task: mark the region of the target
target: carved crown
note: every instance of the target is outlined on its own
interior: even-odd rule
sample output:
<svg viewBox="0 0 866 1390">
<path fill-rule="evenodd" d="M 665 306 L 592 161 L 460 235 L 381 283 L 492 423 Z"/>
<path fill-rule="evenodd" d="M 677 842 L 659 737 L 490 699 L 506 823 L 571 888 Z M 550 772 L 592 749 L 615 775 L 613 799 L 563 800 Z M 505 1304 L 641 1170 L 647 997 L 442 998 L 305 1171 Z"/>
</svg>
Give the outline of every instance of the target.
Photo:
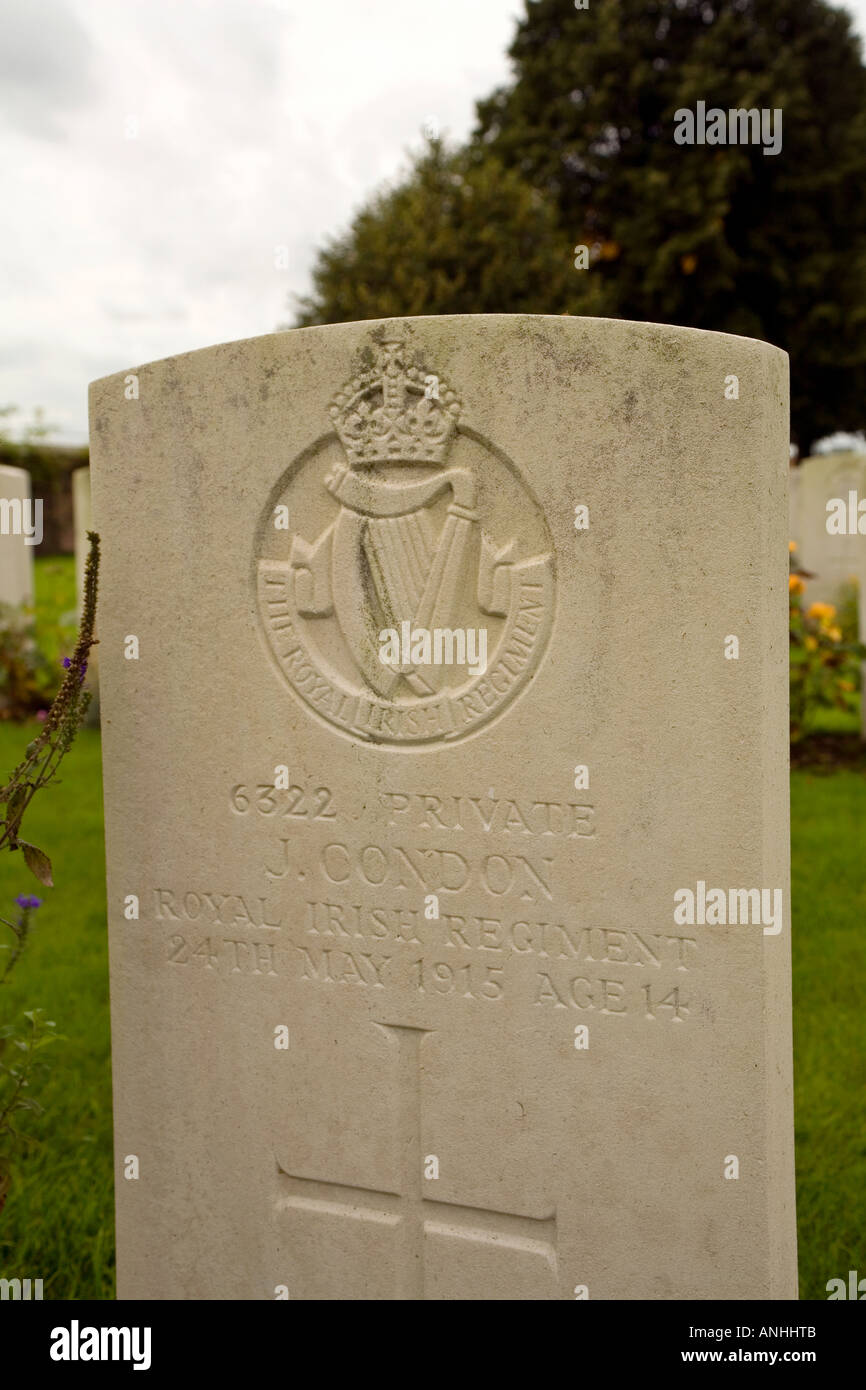
<svg viewBox="0 0 866 1390">
<path fill-rule="evenodd" d="M 443 464 L 455 430 L 461 407 L 457 396 L 438 377 L 415 366 L 405 365 L 405 339 L 395 334 L 383 338 L 379 346 L 378 360 L 371 369 L 356 376 L 334 399 L 329 411 L 351 467 L 370 467 L 378 464 L 436 466 Z"/>
</svg>

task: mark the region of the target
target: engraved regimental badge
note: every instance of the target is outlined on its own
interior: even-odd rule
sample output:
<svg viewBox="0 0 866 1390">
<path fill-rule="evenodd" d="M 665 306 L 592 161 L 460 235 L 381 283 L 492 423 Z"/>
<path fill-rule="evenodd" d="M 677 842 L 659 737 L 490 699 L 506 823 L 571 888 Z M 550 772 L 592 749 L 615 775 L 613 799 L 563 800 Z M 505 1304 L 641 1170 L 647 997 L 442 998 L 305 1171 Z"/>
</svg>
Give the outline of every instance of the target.
<svg viewBox="0 0 866 1390">
<path fill-rule="evenodd" d="M 460 400 L 401 333 L 380 331 L 361 355 L 360 372 L 336 395 L 330 409 L 332 428 L 291 463 L 273 492 L 259 526 L 257 558 L 258 605 L 267 641 L 284 680 L 316 715 L 352 738 L 400 747 L 460 739 L 498 716 L 532 677 L 547 645 L 553 611 L 553 547 L 541 509 L 509 458 L 462 420 Z"/>
</svg>

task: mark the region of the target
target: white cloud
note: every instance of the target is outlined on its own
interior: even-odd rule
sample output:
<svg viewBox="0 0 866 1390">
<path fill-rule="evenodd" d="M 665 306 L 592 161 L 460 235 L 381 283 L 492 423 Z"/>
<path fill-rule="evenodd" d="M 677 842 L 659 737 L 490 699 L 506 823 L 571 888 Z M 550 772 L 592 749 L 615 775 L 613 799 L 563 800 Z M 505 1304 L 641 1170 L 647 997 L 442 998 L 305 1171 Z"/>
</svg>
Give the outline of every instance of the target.
<svg viewBox="0 0 866 1390">
<path fill-rule="evenodd" d="M 5 217 L 0 228 L 0 291 L 4 304 L 4 333 L 0 351 L 0 403 L 45 407 L 63 439 L 80 440 L 86 436 L 86 386 L 96 376 L 219 341 L 267 333 L 289 318 L 288 295 L 306 292 L 315 248 L 346 225 L 353 211 L 382 180 L 395 177 L 429 117 L 456 139 L 464 138 L 473 123 L 474 101 L 508 78 L 507 50 L 523 0 L 126 0 L 6 0 L 0 68 Z M 277 246 L 288 247 L 288 269 L 274 267 Z M 866 28 L 866 0 L 850 6 Z"/>
<path fill-rule="evenodd" d="M 289 317 L 288 295 L 306 292 L 315 248 L 341 227 L 377 183 L 396 175 L 428 116 L 461 139 L 472 125 L 474 100 L 507 77 L 507 50 L 520 0 L 332 0 L 320 5 L 294 0 L 152 0 L 120 5 L 117 0 L 17 0 L 4 18 L 4 93 L 0 101 L 7 214 L 0 236 L 0 273 L 5 329 L 0 358 L 0 403 L 15 402 L 25 414 L 42 404 L 63 438 L 79 441 L 86 436 L 86 386 L 96 376 L 211 343 L 269 332 Z M 288 269 L 275 268 L 275 247 L 288 247 Z"/>
<path fill-rule="evenodd" d="M 4 122 L 21 131 L 46 139 L 65 139 L 63 119 L 71 110 L 90 101 L 92 48 L 85 28 L 64 0 L 43 0 L 40 5 L 22 4 L 4 10 L 0 51 L 0 113 Z"/>
</svg>

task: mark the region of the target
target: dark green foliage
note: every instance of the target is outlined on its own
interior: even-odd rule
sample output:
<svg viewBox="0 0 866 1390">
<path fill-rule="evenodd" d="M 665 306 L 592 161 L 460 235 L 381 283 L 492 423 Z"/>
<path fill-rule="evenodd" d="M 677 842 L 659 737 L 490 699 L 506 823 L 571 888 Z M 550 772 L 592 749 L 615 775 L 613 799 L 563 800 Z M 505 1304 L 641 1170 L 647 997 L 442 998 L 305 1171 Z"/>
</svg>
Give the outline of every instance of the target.
<svg viewBox="0 0 866 1390">
<path fill-rule="evenodd" d="M 688 325 L 767 339 L 791 353 L 793 436 L 804 449 L 820 433 L 863 426 L 866 394 L 866 71 L 846 13 L 818 0 L 593 0 L 588 10 L 575 10 L 573 0 L 531 0 L 511 47 L 515 81 L 478 104 L 478 126 L 465 150 L 447 158 L 433 146 L 396 190 L 372 200 L 342 237 L 321 254 L 314 275 L 314 294 L 304 302 L 299 324 L 405 314 L 463 312 L 577 312 Z M 701 101 L 722 108 L 783 109 L 782 152 L 766 157 L 760 145 L 680 146 L 673 139 L 675 112 Z M 591 270 L 573 270 L 573 246 L 591 247 Z M 460 195 L 447 188 L 452 171 L 465 181 Z"/>
<path fill-rule="evenodd" d="M 415 159 L 408 177 L 395 188 L 376 195 L 354 220 L 349 231 L 323 248 L 313 273 L 314 293 L 300 302 L 296 326 L 394 316 L 484 312 L 563 312 L 581 296 L 588 302 L 592 287 L 578 284 L 568 247 L 557 230 L 555 208 L 512 170 L 506 170 L 493 158 L 479 159 L 472 149 L 449 153 L 441 141 L 432 139 Z"/>
</svg>

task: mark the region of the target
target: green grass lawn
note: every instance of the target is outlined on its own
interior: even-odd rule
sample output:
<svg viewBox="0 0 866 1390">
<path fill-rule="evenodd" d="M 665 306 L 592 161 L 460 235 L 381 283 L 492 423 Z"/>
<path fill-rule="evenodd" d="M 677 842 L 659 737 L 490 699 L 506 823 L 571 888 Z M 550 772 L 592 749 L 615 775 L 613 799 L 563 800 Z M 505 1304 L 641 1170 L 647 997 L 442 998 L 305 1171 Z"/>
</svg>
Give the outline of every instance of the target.
<svg viewBox="0 0 866 1390">
<path fill-rule="evenodd" d="M 30 875 L 18 853 L 0 856 L 0 916 L 14 915 L 13 899 L 22 892 L 42 897 L 27 952 L 2 989 L 2 1021 L 42 1006 L 66 1039 L 46 1051 L 51 1070 L 37 1096 L 47 1111 L 38 1124 L 40 1140 L 18 1167 L 6 1206 L 0 1217 L 0 1277 L 43 1278 L 45 1298 L 111 1298 L 114 1294 L 113 1180 L 107 964 L 100 744 L 97 730 L 84 729 L 61 767 L 61 781 L 36 796 L 25 820 L 26 838 L 45 849 L 53 863 L 55 889 L 45 889 Z M 0 724 L 0 780 L 4 781 L 39 725 Z M 4 942 L 11 935 L 0 928 Z"/>
<path fill-rule="evenodd" d="M 802 770 L 792 774 L 792 868 L 795 1097 L 800 1285 L 800 1297 L 826 1299 L 826 1282 L 856 1269 L 866 1277 L 866 1013 L 866 937 L 866 777 L 852 770 L 818 775 Z"/>
<path fill-rule="evenodd" d="M 859 711 L 855 713 L 834 708 L 818 709 L 810 728 L 810 732 L 843 733 L 858 733 L 860 726 L 860 718 Z"/>
<path fill-rule="evenodd" d="M 70 555 L 39 557 L 34 566 L 34 595 L 35 621 L 41 648 L 54 666 L 59 667 L 60 659 L 71 652 L 77 635 L 75 557 Z"/>
<path fill-rule="evenodd" d="M 34 565 L 35 605 L 38 625 L 46 618 L 53 622 L 59 620 L 60 616 L 73 613 L 76 607 L 76 590 L 75 559 L 74 555 L 58 555 L 38 558 Z"/>
<path fill-rule="evenodd" d="M 40 794 L 30 811 L 27 837 L 47 850 L 54 863 L 56 889 L 42 891 L 15 854 L 0 858 L 0 913 L 19 892 L 35 892 L 45 899 L 28 954 L 4 991 L 3 1011 L 44 1006 L 68 1040 L 48 1051 L 52 1072 L 41 1096 L 46 1106 L 39 1145 L 21 1167 L 0 1222 L 0 1276 L 43 1278 L 46 1298 L 108 1298 L 113 1296 L 113 1230 L 108 995 L 99 739 L 96 731 L 84 730 L 63 767 L 63 783 Z M 866 777 L 853 771 L 818 775 L 799 770 L 792 775 L 795 1069 L 801 1297 L 825 1299 L 827 1281 L 856 1269 L 866 1276 L 866 1052 L 863 1023 L 866 988 L 864 838 L 866 831 Z M 5 778 L 31 734 L 26 728 L 0 724 L 0 770 Z"/>
</svg>

